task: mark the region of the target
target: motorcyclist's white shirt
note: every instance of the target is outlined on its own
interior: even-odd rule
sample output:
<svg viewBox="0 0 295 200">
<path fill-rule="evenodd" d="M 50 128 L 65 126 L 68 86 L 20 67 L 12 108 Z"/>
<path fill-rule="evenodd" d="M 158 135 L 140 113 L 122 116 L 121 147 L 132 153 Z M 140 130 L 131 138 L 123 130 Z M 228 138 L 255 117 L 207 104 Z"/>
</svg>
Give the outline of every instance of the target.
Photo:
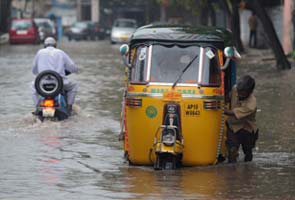
<svg viewBox="0 0 295 200">
<path fill-rule="evenodd" d="M 68 55 L 63 51 L 59 49 L 49 46 L 49 47 L 42 49 L 39 50 L 36 55 L 34 59 L 33 64 L 32 73 L 36 75 L 43 71 L 47 70 L 51 70 L 55 71 L 63 77 L 64 81 L 68 79 L 67 78 L 65 74 L 65 70 L 69 71 L 69 72 L 73 73 L 77 72 L 78 68 Z"/>
</svg>

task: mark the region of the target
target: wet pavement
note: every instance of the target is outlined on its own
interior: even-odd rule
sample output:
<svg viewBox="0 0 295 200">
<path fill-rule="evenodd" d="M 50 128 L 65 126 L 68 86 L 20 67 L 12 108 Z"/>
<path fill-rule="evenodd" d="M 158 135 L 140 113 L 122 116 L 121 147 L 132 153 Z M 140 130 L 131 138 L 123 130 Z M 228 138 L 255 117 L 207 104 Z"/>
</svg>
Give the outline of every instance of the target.
<svg viewBox="0 0 295 200">
<path fill-rule="evenodd" d="M 295 199 L 295 108 L 295 69 L 279 73 L 271 63 L 262 64 L 244 61 L 238 70 L 239 74 L 249 73 L 255 77 L 257 82 L 256 95 L 258 100 L 259 110 L 257 118 L 260 129 L 260 137 L 254 155 L 254 162 L 245 164 L 241 160 L 236 164 L 222 164 L 215 166 L 186 168 L 170 171 L 154 171 L 152 167 L 141 167 L 129 166 L 124 162 L 121 144 L 118 140 L 122 83 L 124 73 L 118 51 L 119 45 L 110 46 L 107 40 L 97 42 L 80 42 L 62 43 L 58 46 L 67 52 L 77 64 L 80 70 L 78 74 L 74 74 L 69 77 L 79 82 L 80 86 L 75 109 L 78 113 L 64 122 L 39 122 L 30 113 L 33 109 L 29 86 L 34 77 L 31 73 L 31 64 L 35 53 L 42 46 L 26 45 L 0 45 L 0 89 L 1 93 L 0 102 L 0 199 L 28 199 L 32 200 L 49 199 L 199 199 Z M 254 59 L 256 54 L 248 56 L 249 60 Z"/>
</svg>

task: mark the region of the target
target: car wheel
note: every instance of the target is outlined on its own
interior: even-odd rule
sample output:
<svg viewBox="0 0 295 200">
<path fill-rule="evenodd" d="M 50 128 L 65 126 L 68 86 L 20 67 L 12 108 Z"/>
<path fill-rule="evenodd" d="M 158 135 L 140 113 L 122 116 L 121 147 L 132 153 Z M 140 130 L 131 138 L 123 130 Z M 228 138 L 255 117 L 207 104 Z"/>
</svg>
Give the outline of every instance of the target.
<svg viewBox="0 0 295 200">
<path fill-rule="evenodd" d="M 53 98 L 59 94 L 60 94 L 63 88 L 63 80 L 61 76 L 56 72 L 51 70 L 46 70 L 37 75 L 36 79 L 35 80 L 35 86 L 37 93 L 44 97 L 49 97 Z"/>
</svg>

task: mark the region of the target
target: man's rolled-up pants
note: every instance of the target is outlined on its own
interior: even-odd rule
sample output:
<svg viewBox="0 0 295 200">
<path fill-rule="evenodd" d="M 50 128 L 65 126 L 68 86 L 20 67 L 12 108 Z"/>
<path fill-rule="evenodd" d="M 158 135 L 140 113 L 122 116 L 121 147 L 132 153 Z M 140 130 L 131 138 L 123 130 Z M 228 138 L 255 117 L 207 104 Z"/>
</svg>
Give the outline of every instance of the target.
<svg viewBox="0 0 295 200">
<path fill-rule="evenodd" d="M 75 99 L 78 89 L 78 84 L 72 81 L 68 80 L 66 81 L 64 81 L 63 89 L 66 91 L 67 97 L 67 104 L 69 105 L 73 105 L 75 101 Z M 35 88 L 34 82 L 31 83 L 32 96 L 34 103 L 35 106 L 37 106 L 39 99 L 40 95 L 37 92 Z"/>
</svg>

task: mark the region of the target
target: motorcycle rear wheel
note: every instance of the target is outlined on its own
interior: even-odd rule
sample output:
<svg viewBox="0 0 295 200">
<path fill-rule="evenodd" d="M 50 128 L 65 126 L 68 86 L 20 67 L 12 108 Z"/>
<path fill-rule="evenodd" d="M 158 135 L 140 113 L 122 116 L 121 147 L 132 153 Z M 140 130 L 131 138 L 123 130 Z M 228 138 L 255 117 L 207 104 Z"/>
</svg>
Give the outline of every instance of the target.
<svg viewBox="0 0 295 200">
<path fill-rule="evenodd" d="M 56 72 L 51 70 L 46 70 L 37 75 L 36 79 L 35 80 L 35 87 L 38 94 L 44 97 L 49 97 L 53 98 L 62 92 L 63 86 L 63 80 L 61 76 Z M 52 76 L 56 78 L 57 82 L 57 89 L 52 92 L 45 92 L 44 89 L 41 88 L 40 83 L 40 81 L 46 76 Z"/>
</svg>

